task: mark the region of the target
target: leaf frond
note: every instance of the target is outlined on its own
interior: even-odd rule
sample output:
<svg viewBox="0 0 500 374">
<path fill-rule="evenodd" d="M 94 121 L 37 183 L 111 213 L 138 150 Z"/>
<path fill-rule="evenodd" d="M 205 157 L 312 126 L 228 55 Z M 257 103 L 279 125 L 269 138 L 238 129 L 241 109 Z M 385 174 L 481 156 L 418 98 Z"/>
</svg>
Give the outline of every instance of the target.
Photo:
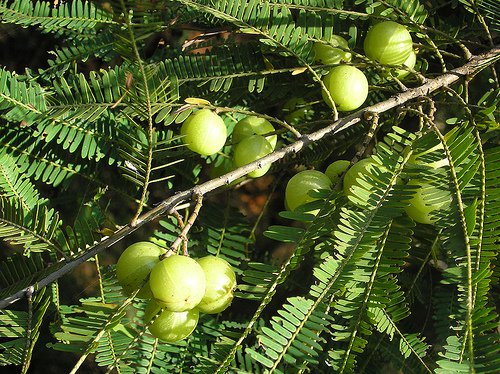
<svg viewBox="0 0 500 374">
<path fill-rule="evenodd" d="M 98 26 L 112 25 L 116 24 L 111 14 L 98 8 L 90 1 L 75 0 L 68 3 L 61 3 L 54 8 L 50 2 L 42 1 L 33 2 L 29 0 L 4 0 L 0 5 L 0 18 L 4 22 L 14 23 L 25 27 L 32 26 L 36 26 L 45 32 L 59 33 L 68 30 L 80 32 L 85 32 Z"/>
</svg>

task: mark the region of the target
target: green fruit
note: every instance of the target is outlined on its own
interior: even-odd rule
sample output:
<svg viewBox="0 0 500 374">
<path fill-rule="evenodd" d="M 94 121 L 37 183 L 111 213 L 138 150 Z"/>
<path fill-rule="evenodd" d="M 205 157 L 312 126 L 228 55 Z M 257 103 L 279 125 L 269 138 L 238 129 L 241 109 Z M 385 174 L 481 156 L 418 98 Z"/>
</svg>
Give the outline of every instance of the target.
<svg viewBox="0 0 500 374">
<path fill-rule="evenodd" d="M 192 309 L 198 305 L 202 299 L 205 293 L 206 282 L 204 272 L 200 265 L 193 259 L 186 256 L 176 255 L 171 255 L 160 262 L 152 269 L 150 277 L 150 286 L 155 300 L 162 306 L 171 311 L 180 312 Z"/>
<path fill-rule="evenodd" d="M 416 61 L 416 54 L 412 49 L 412 51 L 405 62 L 404 61 L 403 65 L 411 69 L 413 69 L 415 65 Z M 398 79 L 402 79 L 406 77 L 410 72 L 409 70 L 403 69 L 396 69 L 395 74 Z"/>
<path fill-rule="evenodd" d="M 328 166 L 325 172 L 325 173 L 329 178 L 331 180 L 332 184 L 335 184 L 339 178 L 341 174 L 345 172 L 348 168 L 350 164 L 350 162 L 345 160 L 337 160 Z"/>
<path fill-rule="evenodd" d="M 425 162 L 425 166 L 433 168 L 438 168 L 445 167 L 449 165 L 449 161 L 446 156 L 442 143 L 438 143 L 437 145 L 431 148 L 419 153 L 414 153 L 409 157 L 408 162 L 414 164 L 422 164 L 421 157 L 427 155 L 431 153 L 436 156 L 436 161 L 430 162 Z"/>
<path fill-rule="evenodd" d="M 343 183 L 343 187 L 344 193 L 347 196 L 351 195 L 351 187 L 355 185 L 360 186 L 358 182 L 358 178 L 362 175 L 367 173 L 367 169 L 375 163 L 369 158 L 365 158 L 355 163 L 346 173 L 344 177 Z"/>
<path fill-rule="evenodd" d="M 263 135 L 274 132 L 276 130 L 271 123 L 266 119 L 254 116 L 248 116 L 238 122 L 235 126 L 232 134 L 232 138 L 234 143 L 238 143 L 244 139 L 253 135 Z M 266 139 L 271 145 L 274 150 L 277 142 L 277 135 L 271 135 L 265 137 Z"/>
<path fill-rule="evenodd" d="M 395 22 L 391 21 L 385 21 L 376 24 L 369 30 L 364 41 L 364 49 L 366 56 L 372 60 L 377 61 L 383 64 L 394 65 L 399 65 L 404 63 L 408 58 L 413 49 L 413 45 L 411 36 L 406 27 Z"/>
<path fill-rule="evenodd" d="M 451 198 L 448 193 L 430 185 L 416 180 L 411 180 L 406 184 L 420 186 L 414 193 L 412 198 L 409 201 L 410 205 L 405 208 L 406 212 L 414 221 L 425 224 L 431 224 L 435 222 L 435 218 L 431 217 L 431 213 L 446 207 L 450 204 Z"/>
<path fill-rule="evenodd" d="M 267 155 L 273 151 L 272 145 L 261 135 L 253 135 L 244 139 L 235 146 L 234 155 L 234 163 L 236 167 L 241 167 L 259 159 Z M 248 176 L 255 178 L 262 176 L 270 169 L 271 165 L 267 164 L 258 169 L 248 173 Z"/>
<path fill-rule="evenodd" d="M 206 289 L 204 297 L 197 307 L 202 313 L 213 314 L 219 313 L 226 309 L 230 304 L 234 296 L 233 292 L 236 286 L 236 276 L 231 266 L 228 262 L 221 258 L 209 255 L 198 260 L 198 262 L 205 272 L 206 284 Z"/>
<path fill-rule="evenodd" d="M 160 261 L 159 257 L 166 251 L 152 242 L 138 242 L 131 245 L 125 249 L 118 260 L 116 267 L 116 275 L 119 283 L 124 290 L 125 294 L 129 295 L 139 288 L 139 287 L 149 275 L 154 266 Z M 139 298 L 149 298 L 152 296 L 149 282 L 147 282 L 141 289 L 136 296 Z"/>
<path fill-rule="evenodd" d="M 337 64 L 341 62 L 351 62 L 352 54 L 343 50 L 344 49 L 349 49 L 348 43 L 345 39 L 340 36 L 336 35 L 332 35 L 331 39 L 328 44 L 318 42 L 314 43 L 313 47 L 315 52 L 315 61 L 324 64 Z M 340 47 L 342 48 L 335 48 Z"/>
<path fill-rule="evenodd" d="M 368 82 L 363 72 L 355 67 L 347 65 L 341 65 L 333 68 L 323 79 L 323 81 L 337 107 L 337 111 L 350 111 L 359 108 L 365 101 L 368 94 Z M 322 92 L 323 98 L 328 105 L 330 105 L 329 101 L 325 93 Z"/>
<path fill-rule="evenodd" d="M 191 114 L 184 122 L 181 128 L 182 139 L 189 149 L 201 155 L 211 155 L 221 150 L 226 142 L 227 134 L 227 130 L 222 118 L 210 110 L 208 109 L 202 109 Z"/>
<path fill-rule="evenodd" d="M 359 207 L 363 207 L 367 205 L 367 202 L 364 201 L 362 202 L 355 196 L 353 186 L 363 186 L 361 181 L 363 174 L 371 174 L 374 179 L 378 179 L 372 173 L 372 167 L 376 165 L 374 161 L 370 158 L 366 158 L 359 161 L 350 168 L 346 173 L 344 177 L 343 183 L 343 187 L 344 195 L 354 204 Z M 379 171 L 384 172 L 388 170 L 384 167 L 379 165 Z"/>
<path fill-rule="evenodd" d="M 148 328 L 152 335 L 153 335 L 157 338 L 167 342 L 175 342 L 186 338 L 193 332 L 198 322 L 199 316 L 199 311 L 196 309 L 192 309 L 184 312 L 175 312 L 164 310 L 161 313 Z M 146 307 L 144 318 L 146 324 L 148 324 L 156 315 L 162 307 L 153 300 L 151 300 Z"/>
<path fill-rule="evenodd" d="M 283 107 L 283 112 L 285 115 L 285 120 L 289 123 L 293 125 L 299 124 L 300 122 L 312 119 L 313 111 L 311 106 L 307 104 L 305 100 L 301 98 L 293 98 L 288 100 Z"/>
<path fill-rule="evenodd" d="M 314 170 L 306 170 L 298 173 L 291 178 L 288 182 L 285 191 L 285 206 L 292 212 L 300 206 L 318 199 L 309 195 L 310 191 L 318 189 L 326 189 L 330 190 L 331 181 L 324 173 Z M 317 212 L 311 212 L 311 214 L 317 214 Z"/>
</svg>

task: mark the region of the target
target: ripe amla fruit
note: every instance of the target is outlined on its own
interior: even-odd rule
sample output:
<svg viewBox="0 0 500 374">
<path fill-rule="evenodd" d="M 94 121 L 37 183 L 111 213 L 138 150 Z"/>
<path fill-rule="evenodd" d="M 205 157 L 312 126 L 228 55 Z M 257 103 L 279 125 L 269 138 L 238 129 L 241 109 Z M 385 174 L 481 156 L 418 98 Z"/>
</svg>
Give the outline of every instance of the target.
<svg viewBox="0 0 500 374">
<path fill-rule="evenodd" d="M 151 272 L 150 279 L 150 285 L 153 296 L 156 302 L 170 311 L 181 312 L 192 309 L 198 305 L 202 299 L 205 293 L 206 283 L 204 271 L 198 263 L 190 257 L 178 255 L 172 255 L 157 263 Z"/>
<path fill-rule="evenodd" d="M 415 221 L 424 224 L 433 224 L 437 219 L 430 214 L 433 212 L 445 208 L 451 203 L 451 195 L 446 191 L 441 190 L 427 183 L 416 180 L 410 180 L 406 185 L 419 186 L 415 191 L 412 198 L 409 201 L 410 205 L 405 208 L 406 213 Z"/>
<path fill-rule="evenodd" d="M 182 139 L 183 141 L 189 149 L 201 155 L 205 155 L 206 156 L 214 154 L 222 149 L 227 139 L 227 130 L 222 118 L 215 113 L 208 109 L 202 109 L 191 114 L 183 123 L 181 130 Z"/>
<path fill-rule="evenodd" d="M 175 342 L 186 338 L 192 333 L 197 325 L 199 318 L 199 312 L 197 309 L 193 309 L 181 312 L 175 312 L 164 309 L 148 328 L 152 335 L 153 335 L 157 338 L 167 342 Z M 152 319 L 156 316 L 162 307 L 152 299 L 148 304 L 145 311 L 144 318 L 145 323 L 149 324 Z"/>
<path fill-rule="evenodd" d="M 238 122 L 235 126 L 233 130 L 232 137 L 234 143 L 239 143 L 244 139 L 253 135 L 263 135 L 274 132 L 275 130 L 274 126 L 266 119 L 254 116 L 247 116 Z M 277 141 L 277 135 L 271 135 L 264 137 L 271 145 L 274 151 Z"/>
<path fill-rule="evenodd" d="M 324 64 L 337 64 L 341 62 L 350 62 L 352 57 L 351 53 L 345 50 L 349 49 L 347 41 L 343 37 L 336 35 L 332 35 L 330 41 L 326 44 L 319 42 L 314 43 L 313 47 L 315 54 L 315 61 Z"/>
<path fill-rule="evenodd" d="M 205 274 L 206 282 L 206 290 L 202 300 L 197 307 L 202 313 L 213 314 L 219 313 L 226 309 L 231 303 L 234 296 L 233 292 L 236 286 L 236 276 L 230 264 L 222 258 L 210 255 L 202 258 L 198 259 L 198 263 L 202 268 Z"/>
<path fill-rule="evenodd" d="M 116 267 L 116 273 L 118 281 L 127 295 L 132 294 L 146 279 L 155 265 L 160 262 L 160 256 L 166 251 L 152 242 L 136 242 L 125 249 L 119 258 Z M 152 297 L 149 280 L 141 289 L 136 296 L 140 298 L 148 298 Z"/>
<path fill-rule="evenodd" d="M 332 184 L 335 184 L 338 180 L 341 174 L 343 173 L 349 168 L 350 162 L 346 160 L 337 160 L 330 164 L 325 171 L 325 175 L 327 175 L 331 181 Z"/>
<path fill-rule="evenodd" d="M 336 105 L 338 111 L 350 111 L 359 108 L 366 100 L 368 93 L 368 82 L 363 72 L 355 67 L 348 65 L 341 65 L 333 68 L 323 79 L 323 81 L 331 96 Z M 322 95 L 325 102 L 330 106 L 331 106 L 326 94 L 322 90 Z"/>
<path fill-rule="evenodd" d="M 372 60 L 377 61 L 383 64 L 394 65 L 399 65 L 405 63 L 413 49 L 413 45 L 411 36 L 406 27 L 393 21 L 385 21 L 376 24 L 369 30 L 364 41 L 364 49 L 366 56 Z"/>
<path fill-rule="evenodd" d="M 414 149 L 407 162 L 414 164 L 419 165 L 419 164 L 436 169 L 437 168 L 447 167 L 449 164 L 449 160 L 447 159 L 445 151 L 442 143 L 438 143 L 438 144 L 432 147 L 418 153 Z M 426 159 L 425 163 L 423 160 L 424 156 Z M 428 159 L 432 158 L 432 160 Z"/>
<path fill-rule="evenodd" d="M 410 69 L 413 69 L 416 63 L 416 54 L 413 48 L 409 56 L 403 64 L 405 66 Z M 410 75 L 410 71 L 405 69 L 398 69 L 395 71 L 395 75 L 398 79 L 402 79 L 405 78 L 409 73 Z"/>
<path fill-rule="evenodd" d="M 300 206 L 318 199 L 309 195 L 309 192 L 316 189 L 330 189 L 331 181 L 324 173 L 314 170 L 305 170 L 294 175 L 288 182 L 285 191 L 285 206 L 292 212 Z M 314 214 L 318 214 L 317 210 L 309 213 Z"/>
<path fill-rule="evenodd" d="M 273 151 L 273 147 L 266 139 L 266 138 L 260 135 L 253 135 L 244 139 L 235 146 L 233 159 L 236 167 L 241 167 L 259 159 L 267 155 Z M 262 176 L 271 168 L 271 164 L 267 164 L 249 173 L 248 176 L 255 178 Z"/>
<path fill-rule="evenodd" d="M 362 180 L 363 175 L 370 174 L 374 180 L 378 180 L 376 173 L 372 173 L 372 167 L 376 165 L 374 161 L 370 158 L 366 158 L 359 161 L 352 166 L 346 173 L 343 180 L 343 190 L 344 194 L 352 203 L 361 208 L 365 207 L 369 203 L 362 197 L 357 197 L 353 190 L 355 186 L 367 188 Z M 388 170 L 383 166 L 379 165 L 378 168 L 381 172 L 385 172 Z"/>
</svg>

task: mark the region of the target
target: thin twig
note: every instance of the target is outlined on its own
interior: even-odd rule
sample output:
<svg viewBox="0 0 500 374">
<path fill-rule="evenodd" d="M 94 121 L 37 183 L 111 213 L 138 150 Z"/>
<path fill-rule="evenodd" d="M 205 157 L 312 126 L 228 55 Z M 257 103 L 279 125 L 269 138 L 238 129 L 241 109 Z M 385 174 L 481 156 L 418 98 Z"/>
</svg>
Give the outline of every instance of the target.
<svg viewBox="0 0 500 374">
<path fill-rule="evenodd" d="M 365 118 L 371 122 L 370 127 L 366 136 L 360 148 L 351 161 L 350 165 L 352 166 L 356 163 L 362 158 L 374 136 L 377 130 L 379 123 L 379 113 L 373 112 L 375 113 L 366 112 Z"/>
<path fill-rule="evenodd" d="M 182 217 L 178 212 L 176 210 L 172 212 L 172 214 L 176 219 L 181 230 L 183 229 L 185 225 Z"/>
<path fill-rule="evenodd" d="M 32 342 L 33 307 L 33 301 L 32 297 L 34 293 L 34 289 L 35 288 L 31 287 L 26 290 L 25 294 L 28 302 L 28 316 L 26 326 L 26 335 L 25 352 L 24 356 L 22 370 L 21 369 L 22 374 L 27 373 L 30 365 L 31 354 L 29 353 Z"/>
<path fill-rule="evenodd" d="M 197 218 L 200 210 L 202 206 L 203 196 L 202 194 L 196 194 L 195 197 L 196 203 L 190 216 L 188 220 L 185 225 L 184 225 L 180 234 L 172 244 L 170 248 L 170 251 L 177 253 L 178 249 L 177 248 L 181 242 L 187 242 L 187 234 L 193 225 Z M 160 256 L 160 260 L 162 260 L 170 255 L 167 251 L 166 253 Z M 184 255 L 187 255 L 186 251 L 187 250 L 183 249 Z"/>
<path fill-rule="evenodd" d="M 500 58 L 500 46 L 497 46 L 486 53 L 472 58 L 469 62 L 434 79 L 429 79 L 425 84 L 398 94 L 384 101 L 358 111 L 346 117 L 342 118 L 319 130 L 310 134 L 302 136 L 299 140 L 272 153 L 260 159 L 219 177 L 175 194 L 139 217 L 132 223 L 118 230 L 111 237 L 106 237 L 99 243 L 73 260 L 65 264 L 59 263 L 53 266 L 56 270 L 33 284 L 22 289 L 8 297 L 0 300 L 0 310 L 24 297 L 28 287 L 42 288 L 55 281 L 98 253 L 118 242 L 145 224 L 179 209 L 179 205 L 184 203 L 197 194 L 204 195 L 221 187 L 229 184 L 233 181 L 268 164 L 273 163 L 289 155 L 295 154 L 311 144 L 327 136 L 332 136 L 360 122 L 367 112 L 376 113 L 382 113 L 422 96 L 427 96 L 431 93 L 452 84 L 460 79 L 478 72 L 491 64 Z"/>
<path fill-rule="evenodd" d="M 181 229 L 182 230 L 185 226 L 185 224 L 183 220 L 181 215 L 176 211 L 173 211 L 173 214 L 176 218 Z M 182 239 L 182 245 L 183 255 L 188 255 L 188 251 L 187 244 L 188 244 L 187 239 L 188 238 L 184 237 Z"/>
<path fill-rule="evenodd" d="M 264 114 L 246 110 L 239 109 L 235 110 L 229 107 L 213 107 L 219 112 L 233 112 L 241 113 L 246 115 L 250 115 L 265 119 L 271 122 L 277 123 L 277 124 L 291 132 L 298 140 L 302 136 L 300 132 L 291 125 L 286 122 L 287 121 L 282 121 L 274 117 Z"/>
</svg>

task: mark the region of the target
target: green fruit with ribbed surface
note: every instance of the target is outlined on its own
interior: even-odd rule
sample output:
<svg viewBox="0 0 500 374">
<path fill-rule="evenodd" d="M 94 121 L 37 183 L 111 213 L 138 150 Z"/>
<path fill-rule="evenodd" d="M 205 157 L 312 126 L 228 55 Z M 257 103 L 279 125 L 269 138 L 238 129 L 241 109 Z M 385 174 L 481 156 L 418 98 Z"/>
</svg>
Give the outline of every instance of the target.
<svg viewBox="0 0 500 374">
<path fill-rule="evenodd" d="M 368 82 L 363 72 L 355 67 L 348 65 L 340 65 L 333 68 L 323 79 L 323 81 L 331 96 L 336 106 L 338 111 L 350 111 L 359 108 L 366 100 L 368 93 Z M 330 102 L 325 92 L 322 91 L 322 95 L 325 102 L 330 106 Z"/>
<path fill-rule="evenodd" d="M 274 126 L 267 120 L 263 118 L 254 116 L 248 116 L 238 122 L 234 127 L 232 135 L 233 143 L 239 143 L 244 139 L 253 135 L 265 135 L 274 132 L 275 130 Z M 273 149 L 275 148 L 277 141 L 277 135 L 268 135 L 270 136 L 265 136 L 266 140 L 270 143 Z"/>
<path fill-rule="evenodd" d="M 414 192 L 413 196 L 409 201 L 410 205 L 405 208 L 406 212 L 410 218 L 419 223 L 426 224 L 434 224 L 437 218 L 432 215 L 432 213 L 448 206 L 451 201 L 451 197 L 448 192 L 439 189 L 427 183 L 416 180 L 410 180 L 406 185 L 419 186 Z"/>
<path fill-rule="evenodd" d="M 222 258 L 210 255 L 199 259 L 198 262 L 205 272 L 206 284 L 206 289 L 204 297 L 197 307 L 202 313 L 213 314 L 219 313 L 226 309 L 230 304 L 234 296 L 234 290 L 236 286 L 236 276 L 230 264 Z"/>
<path fill-rule="evenodd" d="M 319 42 L 315 42 L 313 47 L 315 54 L 315 61 L 319 63 L 326 64 L 337 64 L 341 62 L 350 62 L 352 57 L 351 53 L 344 50 L 348 50 L 348 43 L 345 39 L 340 36 L 336 35 L 332 35 L 330 40 L 328 44 Z"/>
<path fill-rule="evenodd" d="M 181 128 L 182 141 L 184 142 L 189 149 L 201 155 L 211 155 L 221 150 L 226 142 L 227 136 L 227 130 L 222 118 L 212 111 L 208 109 L 202 109 L 191 114 L 184 122 Z"/>
<path fill-rule="evenodd" d="M 317 189 L 331 189 L 331 180 L 323 173 L 316 170 L 305 170 L 294 175 L 288 182 L 285 191 L 285 204 L 290 211 L 293 211 L 302 205 L 316 200 L 318 199 L 309 195 L 310 192 Z M 312 214 L 317 214 L 316 210 L 315 212 L 309 212 Z"/>
<path fill-rule="evenodd" d="M 267 155 L 273 151 L 273 147 L 266 139 L 266 138 L 260 135 L 253 135 L 244 139 L 235 146 L 234 151 L 234 163 L 236 167 L 241 167 L 257 160 Z M 267 164 L 249 173 L 248 176 L 255 178 L 262 176 L 270 169 L 271 165 Z"/>
<path fill-rule="evenodd" d="M 367 201 L 359 198 L 355 195 L 354 187 L 357 186 L 359 187 L 362 186 L 366 188 L 365 183 L 363 180 L 363 175 L 370 174 L 373 179 L 380 181 L 377 177 L 377 173 L 373 171 L 376 166 L 375 162 L 370 158 L 366 158 L 359 161 L 352 166 L 346 173 L 344 177 L 343 184 L 343 190 L 346 197 L 357 206 L 363 208 L 369 203 Z M 387 172 L 388 170 L 382 166 L 378 166 L 378 169 L 382 172 Z"/>
<path fill-rule="evenodd" d="M 402 64 L 408 68 L 413 69 L 416 63 L 416 53 L 412 50 L 409 56 L 405 62 Z M 409 75 L 411 71 L 404 69 L 396 69 L 395 74 L 398 79 L 402 79 Z"/>
<path fill-rule="evenodd" d="M 186 311 L 192 309 L 198 305 L 202 299 L 205 293 L 206 282 L 204 272 L 200 265 L 193 259 L 187 256 L 173 255 L 164 259 L 156 265 L 151 272 L 150 279 L 150 286 L 154 298 L 160 305 L 168 310 L 178 312 Z"/>
<path fill-rule="evenodd" d="M 126 248 L 120 256 L 116 266 L 116 273 L 119 284 L 121 285 L 125 294 L 129 295 L 139 288 L 149 275 L 156 264 L 160 261 L 160 256 L 166 251 L 153 243 L 144 241 L 135 243 Z M 139 298 L 150 298 L 152 295 L 149 283 L 148 281 L 141 289 L 136 296 Z"/>
<path fill-rule="evenodd" d="M 330 164 L 325 171 L 325 176 L 326 174 L 334 185 L 338 180 L 341 174 L 345 172 L 348 168 L 350 164 L 350 162 L 346 160 L 337 160 Z"/>
<path fill-rule="evenodd" d="M 182 312 L 174 312 L 164 309 L 156 318 L 152 324 L 148 328 L 151 334 L 157 338 L 167 342 L 176 342 L 184 339 L 191 335 L 197 325 L 199 318 L 199 312 L 196 308 Z M 152 299 L 148 304 L 145 311 L 144 320 L 146 324 L 149 324 L 152 319 L 160 312 L 161 306 Z"/>
<path fill-rule="evenodd" d="M 416 165 L 421 164 L 425 165 L 427 167 L 436 168 L 440 168 L 449 166 L 449 161 L 447 157 L 442 143 L 438 143 L 438 144 L 419 153 L 413 151 L 411 156 L 409 157 L 408 162 Z M 428 160 L 424 163 L 421 159 L 425 156 L 429 159 L 431 152 L 434 159 L 432 162 Z"/>
<path fill-rule="evenodd" d="M 367 57 L 374 61 L 390 65 L 399 65 L 404 63 L 408 58 L 413 49 L 412 37 L 406 27 L 393 21 L 385 21 L 376 24 L 369 30 L 364 41 L 364 50 Z"/>
</svg>

